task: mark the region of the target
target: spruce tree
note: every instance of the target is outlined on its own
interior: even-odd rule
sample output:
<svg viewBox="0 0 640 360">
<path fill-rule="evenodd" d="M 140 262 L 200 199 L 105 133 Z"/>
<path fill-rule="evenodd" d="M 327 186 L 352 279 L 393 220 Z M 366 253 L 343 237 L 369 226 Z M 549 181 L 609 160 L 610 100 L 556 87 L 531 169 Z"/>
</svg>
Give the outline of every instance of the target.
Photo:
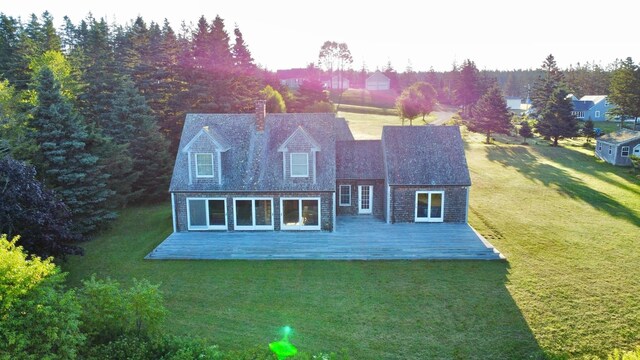
<svg viewBox="0 0 640 360">
<path fill-rule="evenodd" d="M 545 111 L 547 104 L 552 101 L 551 97 L 555 90 L 564 86 L 563 81 L 564 77 L 557 65 L 553 55 L 549 55 L 542 64 L 543 76 L 540 76 L 536 81 L 531 92 L 531 102 L 536 114 L 540 114 Z"/>
<path fill-rule="evenodd" d="M 495 85 L 484 94 L 473 108 L 472 117 L 469 123 L 469 130 L 476 132 L 484 132 L 486 135 L 486 143 L 490 144 L 491 133 L 496 133 L 509 134 L 512 127 L 511 121 L 511 114 L 508 109 L 506 102 L 499 88 Z"/>
<path fill-rule="evenodd" d="M 235 40 L 232 51 L 235 66 L 237 70 L 243 73 L 248 73 L 255 69 L 255 66 L 250 52 L 247 47 L 240 29 L 236 26 L 234 30 Z"/>
<path fill-rule="evenodd" d="M 116 97 L 113 101 L 109 117 L 109 126 L 105 130 L 105 134 L 113 139 L 118 144 L 128 144 L 130 156 L 133 162 L 133 170 L 138 173 L 132 185 L 132 191 L 135 197 L 139 193 L 141 199 L 146 201 L 159 200 L 167 191 L 171 164 L 170 164 L 168 151 L 169 143 L 160 132 L 156 120 L 147 104 L 145 99 L 138 91 L 132 81 L 128 80 L 123 82 Z"/>
<path fill-rule="evenodd" d="M 588 119 L 584 124 L 582 130 L 582 135 L 586 137 L 587 144 L 588 142 L 589 144 L 591 138 L 595 136 L 594 124 L 592 120 Z"/>
<path fill-rule="evenodd" d="M 62 96 L 59 85 L 50 69 L 43 67 L 37 77 L 36 82 L 37 104 L 34 108 L 30 125 L 33 130 L 31 135 L 39 149 L 33 162 L 42 170 L 46 184 L 59 194 L 64 203 L 69 207 L 77 231 L 84 234 L 92 232 L 107 220 L 115 218 L 115 214 L 104 208 L 105 203 L 112 193 L 105 185 L 109 176 L 98 164 L 99 158 L 86 150 L 88 134 L 80 116 L 76 113 L 69 101 Z"/>
<path fill-rule="evenodd" d="M 538 117 L 538 122 L 536 128 L 541 135 L 553 138 L 553 146 L 558 146 L 558 141 L 560 137 L 575 137 L 578 133 L 578 121 L 572 113 L 573 107 L 571 100 L 567 98 L 567 92 L 561 88 L 557 88 L 553 92 Z"/>
<path fill-rule="evenodd" d="M 523 137 L 524 141 L 523 140 L 523 144 L 527 144 L 527 139 L 533 137 L 533 133 L 528 121 L 524 120 L 521 122 L 521 126 L 519 130 L 519 135 Z"/>
<path fill-rule="evenodd" d="M 611 78 L 609 100 L 616 105 L 611 111 L 612 114 L 619 117 L 621 129 L 623 126 L 623 121 L 628 118 L 636 118 L 640 117 L 640 67 L 633 62 L 632 58 L 628 57 L 627 59 L 621 62 L 619 67 L 613 71 Z"/>
</svg>

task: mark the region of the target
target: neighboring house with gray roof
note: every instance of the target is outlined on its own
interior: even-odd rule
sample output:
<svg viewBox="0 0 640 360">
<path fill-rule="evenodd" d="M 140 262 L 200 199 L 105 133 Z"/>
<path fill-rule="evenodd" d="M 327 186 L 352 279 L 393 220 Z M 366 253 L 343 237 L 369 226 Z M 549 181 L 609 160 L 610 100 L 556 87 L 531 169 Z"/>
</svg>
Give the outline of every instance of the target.
<svg viewBox="0 0 640 360">
<path fill-rule="evenodd" d="M 634 155 L 640 157 L 640 131 L 634 131 L 626 129 L 621 129 L 615 132 L 607 134 L 596 139 L 596 146 L 595 155 L 599 158 L 614 165 L 625 166 L 632 166 L 629 156 Z"/>
<path fill-rule="evenodd" d="M 603 121 L 607 120 L 609 113 L 614 106 L 607 99 L 607 95 L 586 95 L 578 99 L 570 93 L 567 97 L 571 99 L 573 105 L 573 109 L 572 113 L 577 119 L 582 120 Z"/>
<path fill-rule="evenodd" d="M 462 141 L 458 127 L 436 126 L 404 127 L 384 126 L 382 140 L 354 140 L 346 121 L 331 114 L 265 114 L 265 101 L 257 101 L 255 114 L 187 114 L 170 186 L 174 231 L 231 230 L 335 230 L 335 216 L 346 215 L 370 215 L 390 222 L 466 222 L 470 181 Z"/>
</svg>

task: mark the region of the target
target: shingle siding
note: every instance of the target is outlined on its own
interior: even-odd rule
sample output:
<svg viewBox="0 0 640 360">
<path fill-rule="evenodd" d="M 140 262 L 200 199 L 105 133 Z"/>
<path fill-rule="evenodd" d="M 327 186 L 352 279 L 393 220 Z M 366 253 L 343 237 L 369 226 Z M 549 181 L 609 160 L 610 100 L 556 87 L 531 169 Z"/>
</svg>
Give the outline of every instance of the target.
<svg viewBox="0 0 640 360">
<path fill-rule="evenodd" d="M 444 191 L 444 222 L 457 223 L 465 223 L 467 212 L 467 187 L 461 186 L 391 186 L 391 223 L 398 223 L 415 222 L 415 214 L 416 191 Z"/>
<path fill-rule="evenodd" d="M 177 232 L 183 232 L 188 231 L 187 206 L 187 198 L 222 198 L 226 200 L 226 214 L 228 231 L 234 231 L 235 224 L 233 204 L 235 198 L 273 198 L 274 230 L 280 231 L 280 218 L 281 214 L 280 207 L 280 198 L 320 198 L 321 214 L 321 230 L 329 231 L 333 231 L 333 210 L 332 193 L 328 192 L 313 193 L 309 192 L 293 192 L 289 193 L 271 192 L 242 192 L 220 193 L 210 193 L 195 192 L 191 193 L 175 193 L 176 218 Z"/>
<path fill-rule="evenodd" d="M 386 193 L 384 184 L 384 180 L 339 180 L 337 182 L 336 193 L 337 209 L 336 211 L 337 215 L 358 215 L 359 197 L 358 186 L 361 185 L 365 186 L 368 185 L 373 185 L 373 202 L 372 215 L 381 219 L 385 219 L 385 207 Z M 339 206 L 340 199 L 339 186 L 341 185 L 349 185 L 351 188 L 351 206 Z"/>
</svg>

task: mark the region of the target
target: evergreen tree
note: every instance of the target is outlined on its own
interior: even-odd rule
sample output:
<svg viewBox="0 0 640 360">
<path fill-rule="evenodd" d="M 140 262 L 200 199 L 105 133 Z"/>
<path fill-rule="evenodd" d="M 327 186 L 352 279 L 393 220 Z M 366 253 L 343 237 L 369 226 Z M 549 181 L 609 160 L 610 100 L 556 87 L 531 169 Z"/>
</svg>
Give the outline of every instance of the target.
<svg viewBox="0 0 640 360">
<path fill-rule="evenodd" d="M 237 26 L 234 28 L 235 42 L 232 50 L 234 62 L 235 67 L 240 71 L 244 73 L 248 73 L 255 69 L 252 56 L 243 38 L 243 36 L 239 28 Z"/>
<path fill-rule="evenodd" d="M 458 75 L 454 90 L 457 101 L 459 105 L 463 106 L 463 114 L 466 116 L 470 114 L 472 106 L 476 103 L 482 94 L 481 89 L 479 72 L 474 62 L 468 59 L 463 62 L 463 65 Z"/>
<path fill-rule="evenodd" d="M 469 122 L 469 130 L 476 132 L 484 132 L 486 135 L 486 143 L 489 144 L 491 139 L 491 133 L 496 133 L 509 134 L 512 127 L 511 121 L 511 114 L 508 109 L 506 102 L 499 88 L 496 85 L 486 92 L 473 108 L 472 117 Z"/>
<path fill-rule="evenodd" d="M 519 135 L 523 137 L 524 142 L 522 143 L 527 144 L 527 139 L 533 137 L 533 133 L 528 121 L 524 120 L 521 122 L 521 126 L 519 130 Z"/>
<path fill-rule="evenodd" d="M 211 68 L 218 71 L 230 71 L 233 64 L 233 58 L 230 45 L 230 38 L 225 28 L 224 21 L 220 16 L 216 16 L 211 25 L 209 37 L 211 53 Z"/>
<path fill-rule="evenodd" d="M 113 193 L 105 187 L 108 176 L 98 165 L 98 157 L 86 151 L 88 134 L 82 121 L 69 102 L 61 94 L 60 85 L 55 79 L 51 70 L 45 67 L 40 72 L 37 78 L 37 104 L 33 111 L 33 116 L 29 124 L 33 130 L 31 135 L 39 147 L 34 162 L 42 171 L 47 185 L 56 191 L 71 211 L 77 232 L 86 234 L 94 230 L 106 221 L 115 218 L 114 213 L 104 209 L 105 202 Z"/>
<path fill-rule="evenodd" d="M 584 124 L 582 130 L 582 135 L 586 137 L 587 143 L 589 143 L 591 138 L 595 137 L 594 125 L 593 121 L 589 118 Z"/>
<path fill-rule="evenodd" d="M 13 83 L 15 83 L 17 79 L 17 65 L 19 61 L 18 49 L 19 43 L 19 37 L 20 23 L 14 18 L 0 13 L 0 80 L 5 79 Z"/>
<path fill-rule="evenodd" d="M 552 97 L 552 95 L 556 89 L 563 87 L 563 75 L 559 68 L 558 68 L 553 55 L 549 55 L 542 64 L 543 75 L 538 77 L 538 79 L 534 84 L 531 94 L 531 100 L 532 106 L 537 114 L 544 112 L 547 106 L 547 103 L 555 101 Z"/>
<path fill-rule="evenodd" d="M 133 161 L 133 169 L 139 174 L 131 186 L 134 194 L 139 193 L 142 200 L 158 200 L 167 192 L 170 169 L 170 164 L 168 150 L 168 143 L 160 132 L 155 119 L 143 96 L 139 94 L 132 81 L 125 81 L 112 104 L 112 109 L 109 115 L 109 130 L 105 129 L 105 134 L 114 139 L 115 143 L 128 144 L 130 156 Z M 136 200 L 132 197 L 130 201 Z"/>
<path fill-rule="evenodd" d="M 541 135 L 553 138 L 553 146 L 557 146 L 560 137 L 573 137 L 577 135 L 578 131 L 578 121 L 572 113 L 573 107 L 571 100 L 567 98 L 567 92 L 561 88 L 556 88 L 551 95 L 538 117 L 537 130 Z"/>
<path fill-rule="evenodd" d="M 635 64 L 629 56 L 625 61 L 622 61 L 619 67 L 613 71 L 610 87 L 610 92 L 609 99 L 615 106 L 611 111 L 612 114 L 619 117 L 621 122 L 620 126 L 622 128 L 624 120 L 628 118 L 636 118 L 640 117 L 640 67 Z"/>
</svg>

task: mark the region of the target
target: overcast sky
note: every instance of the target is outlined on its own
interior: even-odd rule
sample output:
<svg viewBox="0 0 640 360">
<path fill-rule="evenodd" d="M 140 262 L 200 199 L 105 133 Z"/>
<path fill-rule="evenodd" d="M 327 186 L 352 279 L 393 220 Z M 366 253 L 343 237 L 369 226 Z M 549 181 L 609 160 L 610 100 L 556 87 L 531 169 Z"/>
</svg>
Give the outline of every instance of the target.
<svg viewBox="0 0 640 360">
<path fill-rule="evenodd" d="M 364 62 L 369 70 L 384 67 L 389 60 L 397 70 L 403 71 L 410 62 L 414 70 L 446 70 L 468 58 L 474 61 L 479 69 L 497 69 L 504 70 L 538 68 L 548 54 L 553 54 L 562 69 L 571 64 L 593 62 L 606 66 L 618 58 L 633 57 L 636 62 L 640 59 L 640 26 L 633 1 L 611 0 L 603 2 L 586 2 L 542 0 L 524 2 L 518 1 L 479 0 L 447 1 L 394 0 L 385 2 L 337 0 L 312 1 L 296 0 L 262 0 L 254 2 L 237 0 L 179 1 L 168 3 L 164 1 L 79 0 L 13 0 L 4 2 L 0 10 L 7 15 L 28 19 L 29 14 L 50 10 L 58 26 L 66 14 L 76 23 L 90 12 L 97 18 L 104 17 L 110 22 L 126 23 L 140 14 L 146 22 L 169 20 L 175 31 L 179 32 L 181 21 L 195 23 L 202 14 L 210 21 L 218 14 L 222 17 L 232 38 L 234 23 L 239 26 L 256 62 L 271 70 L 305 66 L 316 61 L 320 47 L 326 39 L 348 44 L 354 59 L 353 67 L 359 69 Z"/>
</svg>

